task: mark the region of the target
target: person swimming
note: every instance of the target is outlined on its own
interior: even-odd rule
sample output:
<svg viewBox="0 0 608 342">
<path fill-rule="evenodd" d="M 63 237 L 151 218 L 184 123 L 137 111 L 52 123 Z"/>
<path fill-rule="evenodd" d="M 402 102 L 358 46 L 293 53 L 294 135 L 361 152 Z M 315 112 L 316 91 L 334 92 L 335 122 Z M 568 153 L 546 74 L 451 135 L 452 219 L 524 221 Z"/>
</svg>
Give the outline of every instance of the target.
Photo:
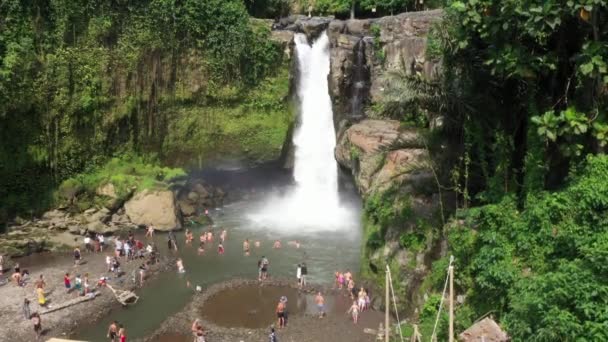
<svg viewBox="0 0 608 342">
<path fill-rule="evenodd" d="M 280 240 L 276 240 L 273 245 L 274 250 L 275 249 L 279 249 L 281 248 L 281 244 Z"/>
</svg>

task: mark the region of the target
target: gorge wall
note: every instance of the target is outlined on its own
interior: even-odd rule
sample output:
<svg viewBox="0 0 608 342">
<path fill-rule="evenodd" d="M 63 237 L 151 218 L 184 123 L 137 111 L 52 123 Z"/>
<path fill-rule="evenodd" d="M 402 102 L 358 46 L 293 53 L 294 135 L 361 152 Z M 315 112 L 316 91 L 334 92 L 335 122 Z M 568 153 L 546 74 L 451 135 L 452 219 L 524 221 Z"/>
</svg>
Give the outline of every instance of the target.
<svg viewBox="0 0 608 342">
<path fill-rule="evenodd" d="M 398 73 L 432 81 L 438 77 L 440 61 L 426 57 L 427 36 L 433 24 L 441 19 L 442 11 L 437 10 L 408 13 L 375 19 L 349 20 L 334 20 L 327 18 L 296 16 L 284 19 L 275 24 L 273 34 L 285 40 L 291 39 L 291 32 L 303 32 L 312 40 L 326 29 L 331 42 L 331 67 L 329 85 L 334 108 L 334 118 L 338 139 L 335 156 L 339 164 L 352 174 L 364 201 L 364 239 L 362 269 L 364 277 L 379 287 L 383 286 L 385 265 L 391 268 L 401 309 L 411 314 L 423 302 L 425 290 L 425 278 L 429 275 L 431 262 L 437 259 L 445 248 L 441 232 L 444 216 L 442 199 L 449 194 L 441 194 L 437 172 L 433 168 L 436 150 L 427 142 L 431 127 L 419 127 L 378 115 L 372 108 L 384 101 L 386 91 L 393 87 L 389 74 Z"/>
</svg>

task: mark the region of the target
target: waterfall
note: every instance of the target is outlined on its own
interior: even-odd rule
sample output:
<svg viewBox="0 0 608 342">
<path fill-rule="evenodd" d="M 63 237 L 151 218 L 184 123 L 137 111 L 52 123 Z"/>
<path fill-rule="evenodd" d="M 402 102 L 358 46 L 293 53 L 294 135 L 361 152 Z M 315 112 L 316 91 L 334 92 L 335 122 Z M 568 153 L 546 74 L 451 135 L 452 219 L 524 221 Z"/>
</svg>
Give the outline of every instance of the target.
<svg viewBox="0 0 608 342">
<path fill-rule="evenodd" d="M 364 98 L 367 96 L 367 86 L 366 81 L 369 76 L 366 69 L 365 52 L 365 43 L 364 39 L 360 39 L 355 46 L 355 61 L 353 67 L 353 73 L 351 95 L 351 116 L 356 117 L 360 115 Z"/>
<path fill-rule="evenodd" d="M 300 121 L 293 140 L 295 148 L 294 171 L 294 178 L 296 182 L 296 191 L 295 196 L 300 203 L 321 204 L 336 207 L 338 200 L 338 171 L 334 156 L 334 150 L 336 142 L 333 120 L 332 104 L 328 91 L 328 77 L 330 65 L 329 50 L 329 40 L 326 33 L 324 33 L 310 46 L 305 35 L 299 34 L 295 35 L 296 52 L 298 60 L 299 74 L 298 95 L 300 102 Z"/>
<path fill-rule="evenodd" d="M 329 39 L 325 32 L 310 46 L 304 34 L 295 34 L 295 42 L 299 76 L 297 87 L 297 93 L 300 105 L 298 126 L 293 138 L 295 148 L 294 173 L 295 187 L 284 196 L 275 196 L 268 200 L 261 212 L 252 215 L 252 219 L 266 227 L 282 230 L 315 231 L 334 231 L 347 228 L 352 229 L 358 220 L 353 209 L 341 205 L 338 192 L 338 168 L 334 156 L 336 141 L 333 120 L 332 102 L 329 95 L 328 78 L 330 67 Z"/>
</svg>

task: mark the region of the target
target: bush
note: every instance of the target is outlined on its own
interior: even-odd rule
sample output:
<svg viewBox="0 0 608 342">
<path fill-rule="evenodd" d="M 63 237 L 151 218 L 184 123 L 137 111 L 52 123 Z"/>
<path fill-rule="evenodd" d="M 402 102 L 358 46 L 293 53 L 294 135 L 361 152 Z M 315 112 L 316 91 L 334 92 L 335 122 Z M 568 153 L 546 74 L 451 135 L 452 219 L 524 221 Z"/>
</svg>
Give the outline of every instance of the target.
<svg viewBox="0 0 608 342">
<path fill-rule="evenodd" d="M 608 340 L 608 332 L 605 328 L 608 318 L 604 313 L 608 302 L 607 268 L 608 224 L 608 155 L 589 156 L 585 167 L 571 174 L 569 185 L 560 191 L 552 193 L 541 193 L 527 198 L 523 211 L 519 210 L 513 198 L 505 198 L 499 203 L 467 211 L 466 225 L 452 228 L 448 231 L 450 247 L 456 258 L 458 287 L 467 293 L 469 306 L 478 316 L 492 310 L 504 323 L 513 339 L 527 341 Z"/>
</svg>

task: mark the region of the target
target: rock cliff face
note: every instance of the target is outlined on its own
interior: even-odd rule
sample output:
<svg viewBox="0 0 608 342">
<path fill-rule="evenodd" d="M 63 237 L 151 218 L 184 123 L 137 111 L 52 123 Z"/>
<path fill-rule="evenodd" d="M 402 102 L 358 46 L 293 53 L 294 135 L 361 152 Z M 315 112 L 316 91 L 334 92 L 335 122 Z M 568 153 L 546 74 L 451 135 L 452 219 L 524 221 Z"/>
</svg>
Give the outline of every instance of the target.
<svg viewBox="0 0 608 342">
<path fill-rule="evenodd" d="M 432 25 L 442 18 L 442 10 L 414 12 L 375 19 L 353 20 L 331 20 L 327 18 L 292 16 L 274 24 L 274 35 L 291 47 L 289 54 L 293 55 L 293 32 L 305 33 L 311 42 L 326 29 L 331 43 L 329 90 L 334 106 L 334 118 L 338 139 L 334 156 L 340 165 L 351 172 L 365 203 L 364 240 L 362 271 L 365 277 L 383 287 L 385 263 L 390 266 L 402 309 L 410 313 L 424 301 L 424 281 L 430 270 L 430 263 L 441 254 L 443 244 L 440 232 L 443 214 L 442 196 L 440 192 L 436 175 L 425 138 L 428 129 L 404 127 L 400 121 L 368 119 L 373 104 L 382 102 L 386 90 L 392 87 L 386 75 L 396 72 L 419 76 L 428 80 L 437 79 L 439 72 L 439 60 L 426 60 L 427 36 Z"/>
<path fill-rule="evenodd" d="M 365 116 L 365 107 L 382 99 L 385 89 L 390 86 L 385 77 L 389 73 L 402 70 L 409 74 L 419 73 L 428 80 L 437 77 L 439 62 L 427 60 L 425 56 L 426 48 L 426 37 L 432 25 L 440 19 L 442 14 L 441 9 L 431 11 L 413 12 L 374 19 L 334 20 L 328 18 L 293 16 L 281 20 L 274 24 L 274 35 L 284 40 L 293 37 L 288 32 L 298 32 L 306 34 L 311 42 L 322 32 L 327 29 L 331 44 L 331 67 L 329 79 L 330 94 L 334 103 L 334 115 L 337 128 L 344 124 L 343 120 L 358 119 Z"/>
</svg>

